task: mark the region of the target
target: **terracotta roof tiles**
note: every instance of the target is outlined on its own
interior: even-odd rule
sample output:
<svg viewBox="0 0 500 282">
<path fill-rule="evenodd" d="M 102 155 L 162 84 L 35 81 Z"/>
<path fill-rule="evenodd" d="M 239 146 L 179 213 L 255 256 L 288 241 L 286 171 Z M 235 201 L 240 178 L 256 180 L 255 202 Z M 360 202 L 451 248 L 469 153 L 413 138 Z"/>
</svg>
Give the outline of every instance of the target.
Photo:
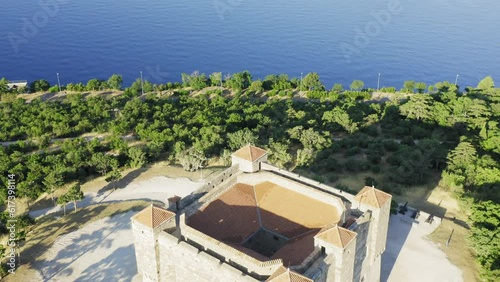
<svg viewBox="0 0 500 282">
<path fill-rule="evenodd" d="M 187 224 L 194 228 L 247 254 L 261 261 L 272 259 L 282 259 L 286 265 L 298 265 L 314 251 L 314 236 L 325 226 L 330 226 L 340 221 L 340 211 L 336 207 L 270 182 L 266 181 L 254 186 L 240 183 L 235 184 L 215 200 L 202 207 L 194 214 L 187 219 Z M 288 242 L 269 258 L 255 252 L 242 245 L 245 240 L 260 229 L 264 228 L 288 238 Z"/>
<path fill-rule="evenodd" d="M 240 243 L 260 228 L 260 224 L 258 218 L 258 213 L 252 186 L 244 184 L 238 183 L 220 196 L 214 201 L 202 208 L 188 219 L 188 225 L 216 239 L 223 241 L 229 241 L 235 243 Z"/>
<path fill-rule="evenodd" d="M 393 197 L 389 194 L 384 192 L 373 187 L 366 186 L 355 196 L 355 200 L 359 201 L 360 203 L 365 204 L 372 206 L 376 208 L 381 208 L 386 202 L 392 198 Z"/>
<path fill-rule="evenodd" d="M 284 267 L 281 267 L 267 279 L 266 282 L 314 282 L 314 281 L 308 278 L 288 269 Z"/>
<path fill-rule="evenodd" d="M 316 235 L 316 237 L 332 244 L 343 249 L 357 236 L 357 233 L 341 227 L 337 225 L 334 226 L 326 227 Z"/>
<path fill-rule="evenodd" d="M 168 220 L 175 217 L 175 213 L 169 211 L 165 209 L 151 205 L 146 208 L 137 214 L 133 217 L 135 220 L 151 228 L 155 228 L 163 223 Z"/>
<path fill-rule="evenodd" d="M 245 146 L 233 153 L 233 155 L 245 160 L 252 161 L 252 162 L 257 160 L 267 154 L 268 153 L 264 150 L 260 148 L 250 145 L 246 145 L 248 146 Z"/>
</svg>

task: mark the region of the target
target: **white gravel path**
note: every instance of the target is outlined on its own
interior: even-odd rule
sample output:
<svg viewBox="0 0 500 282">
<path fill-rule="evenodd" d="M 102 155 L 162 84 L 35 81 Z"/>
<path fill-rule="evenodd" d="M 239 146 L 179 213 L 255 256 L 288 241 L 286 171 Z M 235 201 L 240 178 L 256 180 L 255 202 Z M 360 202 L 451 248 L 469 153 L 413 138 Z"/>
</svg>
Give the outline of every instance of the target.
<svg viewBox="0 0 500 282">
<path fill-rule="evenodd" d="M 130 183 L 126 187 L 118 189 L 114 191 L 109 190 L 101 194 L 93 193 L 89 193 L 85 194 L 85 199 L 77 203 L 77 207 L 84 207 L 92 204 L 131 200 L 154 200 L 163 202 L 167 205 L 167 199 L 175 195 L 183 197 L 191 193 L 203 185 L 205 182 L 194 182 L 186 178 L 171 178 L 163 176 L 159 176 L 143 181 Z M 59 206 L 49 208 L 40 210 L 30 211 L 30 215 L 35 218 L 61 211 L 63 207 Z M 66 207 L 67 211 L 73 209 L 73 203 L 69 203 Z"/>
</svg>

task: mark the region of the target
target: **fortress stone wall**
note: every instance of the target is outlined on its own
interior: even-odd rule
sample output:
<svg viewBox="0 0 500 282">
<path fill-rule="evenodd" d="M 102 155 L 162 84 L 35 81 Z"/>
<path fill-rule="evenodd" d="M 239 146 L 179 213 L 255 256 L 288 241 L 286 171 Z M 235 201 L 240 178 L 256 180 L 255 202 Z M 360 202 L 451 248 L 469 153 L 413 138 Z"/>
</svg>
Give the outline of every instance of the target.
<svg viewBox="0 0 500 282">
<path fill-rule="evenodd" d="M 356 196 L 291 172 L 285 171 L 266 163 L 267 155 L 259 148 L 249 153 L 251 160 L 245 160 L 245 155 L 241 153 L 233 157 L 234 165 L 221 173 L 210 182 L 188 196 L 180 200 L 175 213 L 151 207 L 152 212 L 143 212 L 133 218 L 132 226 L 138 270 L 144 281 L 196 282 L 209 281 L 235 282 L 278 281 L 271 277 L 284 266 L 289 269 L 290 274 L 301 279 L 292 281 L 339 282 L 361 281 L 376 282 L 380 281 L 381 255 L 385 249 L 390 209 L 390 196 L 372 187 L 365 187 Z M 261 261 L 186 224 L 186 219 L 218 198 L 237 183 L 255 185 L 267 181 L 334 207 L 341 214 L 339 225 L 325 226 L 314 238 L 312 253 L 300 264 L 289 267 L 280 259 Z M 385 201 L 379 202 L 380 194 Z M 257 157 L 251 154 L 257 152 Z"/>
</svg>

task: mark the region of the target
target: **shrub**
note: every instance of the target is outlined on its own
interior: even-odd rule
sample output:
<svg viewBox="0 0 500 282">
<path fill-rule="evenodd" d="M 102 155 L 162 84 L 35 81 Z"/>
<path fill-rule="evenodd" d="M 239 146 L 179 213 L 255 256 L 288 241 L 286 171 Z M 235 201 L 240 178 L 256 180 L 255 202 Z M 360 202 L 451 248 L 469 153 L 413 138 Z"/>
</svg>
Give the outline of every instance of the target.
<svg viewBox="0 0 500 282">
<path fill-rule="evenodd" d="M 381 168 L 380 165 L 372 165 L 371 167 L 371 171 L 376 174 L 379 174 L 381 172 Z"/>
<path fill-rule="evenodd" d="M 324 183 L 325 181 L 325 180 L 322 176 L 318 175 L 314 175 L 312 178 L 312 179 L 321 183 Z"/>
<path fill-rule="evenodd" d="M 54 93 L 59 92 L 59 87 L 56 85 L 51 87 L 47 90 L 51 93 Z"/>
<path fill-rule="evenodd" d="M 377 137 L 379 134 L 378 129 L 374 126 L 370 126 L 366 128 L 365 127 L 363 131 L 367 134 L 373 137 Z"/>
<path fill-rule="evenodd" d="M 353 158 L 348 158 L 344 165 L 345 166 L 345 170 L 351 172 L 358 172 L 362 170 L 362 168 L 363 162 L 355 159 Z"/>
<path fill-rule="evenodd" d="M 412 128 L 412 134 L 413 138 L 417 139 L 421 139 L 426 137 L 431 135 L 430 134 L 426 129 L 425 129 L 419 126 L 416 126 Z"/>
<path fill-rule="evenodd" d="M 399 144 L 393 140 L 386 140 L 382 142 L 385 150 L 387 151 L 394 152 L 398 150 L 399 146 Z"/>
<path fill-rule="evenodd" d="M 404 136 L 406 137 L 402 137 L 404 138 L 402 139 L 400 144 L 410 146 L 415 146 L 415 142 L 414 142 L 412 137 L 410 136 Z"/>
<path fill-rule="evenodd" d="M 329 182 L 335 182 L 339 180 L 339 176 L 337 174 L 333 173 L 332 173 L 330 174 L 329 174 L 328 178 Z"/>
<path fill-rule="evenodd" d="M 355 146 L 350 148 L 345 151 L 344 156 L 348 157 L 356 155 L 360 153 L 361 153 L 361 149 L 359 147 Z"/>
<path fill-rule="evenodd" d="M 396 93 L 396 88 L 394 87 L 384 87 L 380 89 L 380 92 L 391 93 Z"/>
</svg>

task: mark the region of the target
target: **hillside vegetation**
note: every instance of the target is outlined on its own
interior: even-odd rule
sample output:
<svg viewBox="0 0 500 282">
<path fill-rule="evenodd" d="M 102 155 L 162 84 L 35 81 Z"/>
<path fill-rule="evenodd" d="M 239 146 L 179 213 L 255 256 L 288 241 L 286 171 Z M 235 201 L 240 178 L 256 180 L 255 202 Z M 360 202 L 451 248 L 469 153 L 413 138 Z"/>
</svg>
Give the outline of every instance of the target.
<svg viewBox="0 0 500 282">
<path fill-rule="evenodd" d="M 302 80 L 284 75 L 271 75 L 262 80 L 252 80 L 251 74 L 246 71 L 222 78 L 220 72 L 208 76 L 196 72 L 182 75 L 182 83 L 153 84 L 138 80 L 119 95 L 87 95 L 92 91 L 122 90 L 122 77 L 114 74 L 108 81 L 92 80 L 87 83 L 69 84 L 62 88 L 69 94 L 52 100 L 41 97 L 27 102 L 3 86 L 7 81 L 0 81 L 1 102 L 0 107 L 0 141 L 19 141 L 0 149 L 0 166 L 4 173 L 0 179 L 0 196 L 3 203 L 7 198 L 7 173 L 15 174 L 18 196 L 34 201 L 43 193 L 51 193 L 66 183 L 80 182 L 97 175 L 106 176 L 110 183 L 121 178 L 120 170 L 126 167 L 140 167 L 146 163 L 161 160 L 168 160 L 192 171 L 202 168 L 213 158 L 228 163 L 231 152 L 249 143 L 268 149 L 270 162 L 290 170 L 298 169 L 312 174 L 320 182 L 335 182 L 348 173 L 369 173 L 377 178 L 367 178 L 366 183 L 398 196 L 418 185 L 438 186 L 470 204 L 464 210 L 470 224 L 470 245 L 474 250 L 486 281 L 498 281 L 500 270 L 500 90 L 494 87 L 493 78 L 487 77 L 475 87 L 468 87 L 463 91 L 450 82 L 441 82 L 428 86 L 423 83 L 406 81 L 401 89 L 386 87 L 378 91 L 364 88 L 364 82 L 354 80 L 347 91 L 338 83 L 327 91 L 316 73 L 307 74 Z M 31 84 L 31 91 L 60 91 L 43 81 L 36 81 Z M 87 133 L 102 134 L 103 139 L 80 138 Z M 133 136 L 136 145 L 131 146 L 125 136 Z M 373 100 L 382 93 L 385 98 Z M 348 190 L 360 187 L 338 187 Z"/>
</svg>

